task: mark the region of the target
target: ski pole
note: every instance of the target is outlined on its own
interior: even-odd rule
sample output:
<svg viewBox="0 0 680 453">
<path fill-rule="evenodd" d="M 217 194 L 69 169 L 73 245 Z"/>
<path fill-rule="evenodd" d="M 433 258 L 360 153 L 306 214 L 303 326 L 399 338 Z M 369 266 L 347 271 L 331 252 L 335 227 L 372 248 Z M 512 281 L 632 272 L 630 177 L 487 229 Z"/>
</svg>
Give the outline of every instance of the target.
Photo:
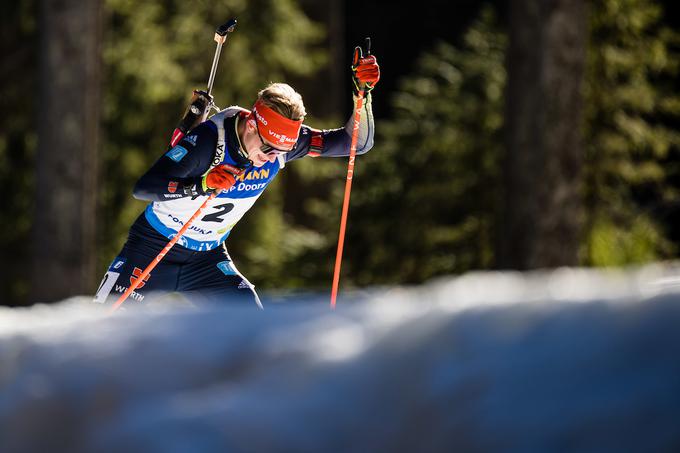
<svg viewBox="0 0 680 453">
<path fill-rule="evenodd" d="M 215 198 L 221 191 L 217 191 L 210 194 L 210 195 L 202 204 L 192 216 L 169 242 L 136 279 L 111 307 L 108 314 L 115 312 L 150 273 L 176 243 L 180 239 L 195 220 L 202 212 L 209 202 Z"/>
<path fill-rule="evenodd" d="M 335 309 L 338 289 L 344 244 L 344 240 L 349 206 L 350 196 L 356 156 L 356 148 L 360 123 L 361 115 L 365 93 L 365 88 L 358 89 L 358 96 L 354 113 L 353 125 L 349 159 L 342 211 L 338 243 L 336 254 L 331 296 L 331 309 Z M 367 55 L 370 55 L 370 49 L 371 43 L 370 38 L 366 38 L 366 45 Z"/>
<path fill-rule="evenodd" d="M 215 32 L 214 39 L 217 43 L 216 51 L 214 57 L 210 74 L 208 81 L 207 90 L 208 95 L 211 95 L 215 76 L 220 55 L 223 44 L 226 42 L 228 33 L 233 32 L 237 23 L 236 19 L 230 19 L 230 20 L 218 27 Z"/>
<path fill-rule="evenodd" d="M 223 45 L 226 41 L 229 33 L 234 31 L 237 23 L 236 19 L 230 19 L 216 29 L 214 39 L 217 43 L 216 49 L 208 81 L 207 91 L 194 91 L 194 97 L 190 105 L 182 119 L 173 132 L 170 143 L 170 148 L 174 147 L 196 123 L 201 121 L 203 116 L 214 104 L 212 100 L 212 91 L 219 59 Z"/>
</svg>

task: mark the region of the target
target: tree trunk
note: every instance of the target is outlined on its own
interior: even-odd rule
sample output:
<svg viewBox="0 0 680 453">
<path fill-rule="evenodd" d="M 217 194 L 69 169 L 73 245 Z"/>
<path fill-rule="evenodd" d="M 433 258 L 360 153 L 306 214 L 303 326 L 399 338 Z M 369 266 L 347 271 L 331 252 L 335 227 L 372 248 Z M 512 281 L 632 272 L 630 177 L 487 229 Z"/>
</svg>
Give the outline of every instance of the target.
<svg viewBox="0 0 680 453">
<path fill-rule="evenodd" d="M 321 2 L 314 0 L 300 0 L 300 4 L 306 15 L 315 21 L 322 23 L 326 27 L 327 33 L 325 45 L 329 52 L 329 63 L 327 67 L 320 70 L 314 79 L 307 77 L 301 77 L 298 81 L 293 77 L 294 85 L 298 91 L 306 93 L 304 99 L 308 111 L 313 112 L 315 116 L 325 118 L 342 117 L 351 115 L 352 104 L 348 63 L 351 61 L 351 49 L 346 48 L 345 43 L 346 15 L 346 0 L 328 0 Z"/>
<path fill-rule="evenodd" d="M 498 257 L 499 267 L 522 270 L 577 265 L 582 220 L 581 175 L 583 152 L 581 140 L 582 126 L 582 85 L 586 55 L 587 27 L 586 8 L 583 0 L 512 0 L 510 12 L 510 39 L 507 64 L 508 76 L 506 115 L 506 160 L 505 171 L 506 187 Z"/>
<path fill-rule="evenodd" d="M 93 294 L 95 282 L 95 226 L 97 154 L 99 144 L 101 0 L 42 0 L 40 14 L 40 104 L 37 117 L 38 137 L 36 176 L 36 207 L 33 230 L 32 276 L 30 301 L 35 302 L 48 302 L 79 294 Z"/>
</svg>

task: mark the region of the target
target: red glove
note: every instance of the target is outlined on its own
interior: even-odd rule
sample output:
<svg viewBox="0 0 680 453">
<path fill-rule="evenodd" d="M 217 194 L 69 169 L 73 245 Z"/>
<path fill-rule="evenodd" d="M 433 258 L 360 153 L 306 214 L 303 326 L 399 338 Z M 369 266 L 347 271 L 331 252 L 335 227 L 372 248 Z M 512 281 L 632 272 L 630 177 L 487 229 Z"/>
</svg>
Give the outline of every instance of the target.
<svg viewBox="0 0 680 453">
<path fill-rule="evenodd" d="M 373 89 L 375 85 L 380 79 L 380 69 L 378 64 L 374 55 L 363 56 L 362 48 L 357 46 L 354 51 L 352 64 L 353 80 L 355 89 L 355 93 L 362 89 L 368 92 Z"/>
<path fill-rule="evenodd" d="M 223 164 L 215 167 L 202 177 L 202 187 L 204 192 L 207 193 L 216 190 L 227 190 L 235 184 L 237 175 L 238 176 L 245 171 L 244 170 L 227 164 Z"/>
</svg>

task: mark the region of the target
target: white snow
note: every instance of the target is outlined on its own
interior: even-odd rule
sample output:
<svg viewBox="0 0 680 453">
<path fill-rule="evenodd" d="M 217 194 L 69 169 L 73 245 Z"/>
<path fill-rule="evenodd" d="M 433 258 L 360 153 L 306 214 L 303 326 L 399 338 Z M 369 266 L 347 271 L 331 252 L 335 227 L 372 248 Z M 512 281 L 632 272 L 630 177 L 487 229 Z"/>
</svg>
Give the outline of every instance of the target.
<svg viewBox="0 0 680 453">
<path fill-rule="evenodd" d="M 20 309 L 0 308 L 0 451 L 143 452 L 291 452 L 612 451 L 680 451 L 680 268 L 670 263 L 636 269 L 603 271 L 568 269 L 530 273 L 472 273 L 461 277 L 440 279 L 419 287 L 379 288 L 343 294 L 335 311 L 330 311 L 328 294 L 304 296 L 305 303 L 264 295 L 265 311 L 244 304 L 197 309 L 174 306 L 129 307 L 110 316 L 87 298 L 74 298 L 52 306 L 41 305 Z"/>
</svg>

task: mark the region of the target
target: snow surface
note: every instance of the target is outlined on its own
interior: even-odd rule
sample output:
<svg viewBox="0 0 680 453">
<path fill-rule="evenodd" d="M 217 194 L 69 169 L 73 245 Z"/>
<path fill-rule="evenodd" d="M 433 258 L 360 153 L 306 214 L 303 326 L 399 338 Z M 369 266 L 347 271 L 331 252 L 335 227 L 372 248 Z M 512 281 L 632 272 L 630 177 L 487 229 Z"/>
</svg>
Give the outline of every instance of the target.
<svg viewBox="0 0 680 453">
<path fill-rule="evenodd" d="M 74 298 L 55 305 L 18 309 L 0 308 L 0 451 L 73 452 L 459 452 L 490 451 L 515 452 L 643 452 L 680 451 L 680 267 L 669 264 L 624 271 L 593 271 L 566 269 L 540 273 L 475 273 L 456 278 L 437 280 L 421 287 L 380 288 L 344 295 L 334 312 L 328 309 L 328 295 L 265 297 L 265 311 L 244 304 L 201 309 L 153 304 L 144 309 L 132 307 L 109 316 L 86 298 Z"/>
</svg>

